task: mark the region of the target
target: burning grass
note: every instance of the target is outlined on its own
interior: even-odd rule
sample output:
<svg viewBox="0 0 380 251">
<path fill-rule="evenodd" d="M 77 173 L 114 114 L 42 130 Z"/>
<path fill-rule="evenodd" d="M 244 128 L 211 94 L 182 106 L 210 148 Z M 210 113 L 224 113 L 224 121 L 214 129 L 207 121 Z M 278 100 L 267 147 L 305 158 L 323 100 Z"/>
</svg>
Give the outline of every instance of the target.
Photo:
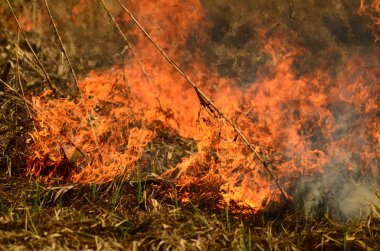
<svg viewBox="0 0 380 251">
<path fill-rule="evenodd" d="M 380 178 L 378 166 L 379 126 L 377 86 L 380 72 L 377 28 L 378 0 L 370 4 L 360 0 L 356 9 L 342 2 L 341 6 L 318 4 L 325 16 L 316 16 L 313 31 L 317 30 L 326 36 L 320 39 L 301 33 L 311 27 L 309 21 L 303 23 L 298 20 L 308 5 L 289 2 L 285 13 L 281 4 L 272 10 L 264 2 L 254 8 L 244 1 L 233 7 L 228 1 L 190 1 L 186 5 L 165 0 L 155 3 L 148 1 L 133 4 L 128 1 L 98 2 L 93 5 L 84 0 L 54 5 L 41 12 L 41 19 L 21 17 L 30 10 L 17 1 L 8 5 L 20 8 L 14 18 L 20 21 L 19 26 L 1 20 L 0 47 L 0 102 L 1 106 L 0 137 L 1 160 L 0 191 L 0 249 L 37 249 L 220 250 L 279 250 L 348 249 L 379 250 L 380 218 L 378 184 Z M 87 54 L 95 39 L 84 46 L 77 41 L 97 32 L 119 38 L 109 50 L 94 46 L 94 58 Z M 316 48 L 322 53 L 316 62 L 326 62 L 324 66 L 308 62 L 314 57 Z M 50 32 L 38 23 L 47 20 L 54 24 Z M 251 20 L 258 10 L 266 12 L 262 20 Z M 275 18 L 286 25 L 268 23 L 268 17 Z M 342 17 L 331 27 L 333 12 Z M 73 36 L 73 28 L 87 31 L 83 34 Z M 322 56 L 333 52 L 335 59 L 327 60 Z M 0 13 L 13 17 L 0 4 Z M 294 29 L 293 21 L 302 23 L 300 29 Z M 65 17 L 74 27 L 64 26 Z M 109 25 L 99 21 L 108 17 Z M 176 62 L 188 70 L 185 74 Z M 358 41 L 357 34 L 363 34 L 363 39 Z M 138 16 L 140 24 L 130 10 Z"/>
</svg>

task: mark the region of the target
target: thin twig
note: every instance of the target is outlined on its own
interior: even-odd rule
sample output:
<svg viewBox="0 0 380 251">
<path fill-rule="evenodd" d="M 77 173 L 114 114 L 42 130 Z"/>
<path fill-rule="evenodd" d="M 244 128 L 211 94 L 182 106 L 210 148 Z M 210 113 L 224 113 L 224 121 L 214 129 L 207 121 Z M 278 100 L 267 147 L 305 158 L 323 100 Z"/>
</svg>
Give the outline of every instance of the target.
<svg viewBox="0 0 380 251">
<path fill-rule="evenodd" d="M 294 2 L 291 0 L 287 0 L 289 11 L 289 18 L 291 19 L 295 19 L 294 13 L 293 12 Z"/>
<path fill-rule="evenodd" d="M 25 32 L 20 23 L 14 11 L 12 6 L 9 1 L 10 0 L 6 0 L 9 7 L 16 21 L 18 26 L 22 33 L 27 44 L 33 55 L 39 66 L 43 72 L 51 88 L 53 89 L 61 95 L 63 95 L 63 94 L 52 82 L 48 74 L 38 57 L 31 45 L 27 37 Z"/>
<path fill-rule="evenodd" d="M 61 49 L 65 56 L 67 62 L 68 62 L 74 81 L 76 86 L 78 87 L 78 84 L 76 75 L 73 67 L 69 58 L 62 40 L 57 27 L 56 23 L 55 23 L 49 6 L 47 0 L 44 0 L 46 7 L 49 16 L 55 31 L 57 37 L 59 41 Z"/>
<path fill-rule="evenodd" d="M 68 55 L 67 53 L 64 45 L 53 17 L 48 4 L 47 0 L 44 0 L 49 16 L 54 28 L 54 30 L 59 41 L 62 52 L 63 52 L 71 70 L 75 84 L 78 87 L 81 100 L 82 103 L 86 112 L 87 119 L 88 118 L 90 118 L 90 112 L 89 112 L 85 103 L 83 95 L 78 85 L 78 83 L 75 72 Z M 100 151 L 100 147 L 98 141 L 98 137 L 93 126 L 91 122 L 89 123 L 91 128 L 91 129 L 94 139 L 95 144 L 100 155 L 102 155 Z"/>
<path fill-rule="evenodd" d="M 16 55 L 17 73 L 17 78 L 22 95 L 25 101 L 25 95 L 21 81 L 20 71 L 19 56 L 18 50 L 16 50 Z M 29 117 L 32 118 L 32 114 L 27 103 L 25 102 L 27 110 L 28 110 Z M 17 47 L 19 47 L 20 37 L 20 32 L 18 32 L 17 35 Z M 34 121 L 33 124 L 34 126 Z"/>
<path fill-rule="evenodd" d="M 131 51 L 132 54 L 136 59 L 144 75 L 148 82 L 150 82 L 150 78 L 146 71 L 146 70 L 144 66 L 139 58 L 136 53 L 129 40 L 125 34 L 123 32 L 113 16 L 108 8 L 105 3 L 104 0 L 100 0 L 100 1 L 102 4 L 108 15 L 122 37 L 125 42 L 126 42 L 127 46 Z"/>
<path fill-rule="evenodd" d="M 100 0 L 105 10 L 121 36 L 126 43 L 128 48 L 131 52 L 133 56 L 136 60 L 140 68 L 150 87 L 153 92 L 155 92 L 155 98 L 159 106 L 160 110 L 160 111 L 164 111 L 164 108 L 162 106 L 160 98 L 159 93 L 157 94 L 152 86 L 151 80 L 147 72 L 145 67 L 134 49 L 127 36 L 125 35 L 120 27 L 103 0 Z M 160 89 L 157 91 L 160 92 Z"/>
<path fill-rule="evenodd" d="M 15 50 L 14 48 L 15 53 L 19 53 L 16 55 L 19 55 L 19 60 L 21 60 L 34 70 L 40 77 L 45 78 L 45 77 L 44 73 L 43 73 L 38 65 L 34 62 L 33 58 L 30 58 L 28 54 L 23 51 L 19 46 L 18 44 L 15 44 Z"/>
<path fill-rule="evenodd" d="M 247 138 L 237 126 L 225 115 L 207 95 L 202 92 L 198 87 L 182 69 L 177 65 L 153 39 L 149 34 L 142 26 L 134 16 L 120 1 L 121 0 L 116 0 L 119 4 L 126 12 L 137 26 L 164 57 L 174 68 L 178 72 L 182 75 L 189 84 L 193 87 L 195 91 L 198 96 L 202 106 L 209 108 L 212 112 L 214 111 L 227 122 L 242 139 L 254 154 L 254 155 L 259 161 L 263 165 L 264 169 L 268 172 L 270 176 L 280 191 L 285 201 L 288 203 L 288 200 L 284 191 L 281 186 L 280 186 L 276 177 L 269 168 L 270 164 L 260 156 L 256 150 L 250 143 Z"/>
</svg>

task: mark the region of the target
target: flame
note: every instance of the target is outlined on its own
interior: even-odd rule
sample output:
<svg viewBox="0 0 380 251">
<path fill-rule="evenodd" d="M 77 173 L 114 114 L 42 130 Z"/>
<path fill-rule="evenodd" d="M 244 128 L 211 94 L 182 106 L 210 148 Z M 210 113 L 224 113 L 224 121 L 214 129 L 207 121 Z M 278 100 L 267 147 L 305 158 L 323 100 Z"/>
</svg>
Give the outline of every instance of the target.
<svg viewBox="0 0 380 251">
<path fill-rule="evenodd" d="M 380 41 L 380 1 L 378 0 L 373 0 L 369 5 L 366 0 L 360 0 L 360 6 L 358 10 L 358 14 L 361 15 L 367 15 L 371 18 L 372 22 L 371 29 L 372 29 L 375 36 L 375 40 L 376 42 Z"/>
<path fill-rule="evenodd" d="M 201 182 L 216 186 L 226 201 L 234 201 L 241 205 L 247 205 L 255 209 L 263 209 L 270 201 L 280 201 L 280 194 L 273 181 L 239 138 L 234 130 L 222 119 L 214 116 L 202 107 L 195 92 L 165 60 L 152 44 L 136 29 L 128 29 L 128 35 L 135 38 L 134 49 L 141 66 L 132 54 L 126 57 L 123 67 L 115 66 L 102 72 L 92 72 L 78 83 L 82 94 L 73 100 L 49 98 L 48 92 L 32 99 L 37 110 L 36 122 L 39 126 L 31 135 L 31 153 L 28 159 L 28 172 L 34 175 L 61 176 L 77 182 L 100 182 L 114 179 L 117 175 L 127 175 L 132 172 L 144 149 L 155 137 L 154 126 L 161 125 L 183 137 L 195 139 L 199 151 L 161 175 L 172 175 L 174 170 L 179 170 L 178 183 L 184 186 Z M 186 65 L 190 75 L 232 121 L 239 127 L 269 164 L 281 186 L 289 187 L 300 177 L 322 172 L 327 168 L 341 168 L 349 171 L 349 175 L 372 175 L 379 181 L 377 162 L 379 155 L 379 123 L 377 114 L 379 107 L 376 86 L 380 72 L 378 65 L 379 54 L 374 53 L 365 59 L 353 53 L 334 78 L 322 70 L 300 77 L 294 75 L 292 68 L 294 57 L 303 53 L 303 49 L 284 44 L 284 38 L 265 38 L 265 30 L 256 30 L 263 42 L 262 50 L 272 57 L 269 75 L 267 70 L 260 71 L 256 81 L 240 87 L 235 80 L 218 76 L 213 69 L 205 64 L 204 55 L 196 50 L 190 55 L 186 49 L 189 36 L 197 37 L 201 44 L 207 35 L 197 30 L 208 23 L 200 1 L 192 0 L 184 4 L 178 0 L 162 0 L 158 2 L 143 0 L 131 5 L 131 11 L 137 15 L 141 23 L 169 55 L 182 65 Z M 118 20 L 129 27 L 130 18 L 126 14 Z M 364 13 L 368 9 L 362 0 L 359 13 Z M 378 1 L 374 1 L 371 7 L 378 11 Z"/>
<path fill-rule="evenodd" d="M 93 73 L 79 84 L 84 98 L 72 101 L 65 99 L 51 100 L 44 100 L 48 94 L 46 92 L 42 95 L 33 99 L 34 107 L 43 112 L 43 116 L 38 117 L 39 130 L 31 134 L 33 142 L 33 154 L 29 160 L 28 171 L 36 175 L 48 172 L 48 177 L 65 176 L 74 181 L 93 182 L 98 182 L 110 180 L 118 176 L 129 172 L 140 157 L 144 148 L 155 136 L 154 132 L 145 128 L 130 127 L 134 121 L 128 107 L 128 93 L 124 82 L 120 75 L 120 69 L 115 72 L 105 72 L 101 75 Z"/>
</svg>

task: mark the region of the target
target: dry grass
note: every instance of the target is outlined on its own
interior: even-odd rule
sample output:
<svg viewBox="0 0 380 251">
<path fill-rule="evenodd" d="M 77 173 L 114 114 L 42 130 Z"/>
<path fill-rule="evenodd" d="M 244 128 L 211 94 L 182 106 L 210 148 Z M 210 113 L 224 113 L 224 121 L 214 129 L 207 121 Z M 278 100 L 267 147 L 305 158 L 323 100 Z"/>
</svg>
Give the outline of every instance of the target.
<svg viewBox="0 0 380 251">
<path fill-rule="evenodd" d="M 177 189 L 173 183 L 155 177 L 143 178 L 139 175 L 131 175 L 132 180 L 122 182 L 118 180 L 109 183 L 95 184 L 70 184 L 57 180 L 47 184 L 25 177 L 22 173 L 25 157 L 25 141 L 31 122 L 28 118 L 28 111 L 22 98 L 0 84 L 0 250 L 255 250 L 380 250 L 380 209 L 374 207 L 371 214 L 365 219 L 339 222 L 325 216 L 317 219 L 308 217 L 302 213 L 279 207 L 277 211 L 257 213 L 236 207 L 226 208 L 217 192 L 207 185 Z M 0 73 L 6 82 L 21 93 L 22 85 L 27 93 L 38 93 L 45 87 L 41 84 L 43 77 L 31 60 L 31 56 L 22 41 L 17 41 L 18 33 L 0 31 L 0 51 L 2 56 L 0 60 Z M 176 137 L 165 131 L 159 133 L 157 140 L 147 147 L 139 162 L 142 173 L 163 172 L 168 165 L 174 166 L 183 157 L 196 151 L 194 142 Z M 39 50 L 39 54 L 43 59 L 49 73 L 54 73 L 54 80 L 62 83 L 62 89 L 68 96 L 76 92 L 64 85 L 70 74 L 67 66 L 62 63 L 59 71 L 60 51 L 53 42 L 40 45 L 42 39 L 33 33 L 34 44 Z M 22 7 L 22 1 L 14 1 L 16 7 L 27 13 L 32 12 L 30 4 Z M 97 65 L 96 59 L 86 58 L 88 66 Z M 114 54 L 121 48 L 111 48 L 109 54 Z M 76 48 L 83 54 L 88 54 L 84 48 Z M 9 72 L 5 74 L 8 64 L 12 65 Z M 180 200 L 185 197 L 192 201 Z"/>
<path fill-rule="evenodd" d="M 115 181 L 110 183 L 86 185 L 74 184 L 61 184 L 57 181 L 50 185 L 42 184 L 35 180 L 29 180 L 24 177 L 12 177 L 1 175 L 0 182 L 0 250 L 124 250 L 286 250 L 310 250 L 314 249 L 329 250 L 380 250 L 380 210 L 375 208 L 367 219 L 347 222 L 337 222 L 330 218 L 313 219 L 304 216 L 302 212 L 286 212 L 281 215 L 240 213 L 223 209 L 212 209 L 203 201 L 197 201 L 182 203 L 175 200 L 173 186 L 161 180 L 152 180 L 143 182 L 142 199 L 139 203 L 137 182 L 121 182 Z M 178 192 L 179 198 L 187 190 Z"/>
</svg>

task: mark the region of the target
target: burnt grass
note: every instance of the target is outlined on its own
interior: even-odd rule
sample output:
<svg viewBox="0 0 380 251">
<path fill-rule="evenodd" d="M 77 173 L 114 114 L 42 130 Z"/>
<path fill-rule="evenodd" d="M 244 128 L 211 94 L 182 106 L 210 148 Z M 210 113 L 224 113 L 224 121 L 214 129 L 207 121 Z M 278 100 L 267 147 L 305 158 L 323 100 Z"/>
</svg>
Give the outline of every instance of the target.
<svg viewBox="0 0 380 251">
<path fill-rule="evenodd" d="M 127 180 L 116 179 L 110 182 L 91 184 L 72 183 L 61 179 L 50 179 L 48 183 L 40 177 L 32 177 L 25 175 L 28 133 L 33 129 L 33 120 L 24 99 L 31 95 L 38 95 L 49 86 L 38 69 L 31 53 L 23 38 L 17 39 L 17 29 L 5 20 L 13 18 L 8 11 L 4 12 L 6 5 L 0 3 L 0 10 L 7 18 L 0 20 L 0 123 L 0 250 L 315 250 L 380 250 L 380 208 L 374 208 L 372 213 L 365 219 L 345 221 L 337 221 L 324 214 L 316 219 L 307 216 L 290 205 L 271 205 L 267 211 L 256 212 L 248 208 L 240 208 L 233 204 L 225 205 L 217 187 L 211 187 L 206 184 L 196 184 L 186 187 L 178 187 L 173 180 L 166 180 L 150 173 L 166 171 L 167 166 L 175 166 L 180 160 L 196 151 L 194 142 L 175 136 L 173 132 L 158 129 L 158 137 L 148 146 L 137 164 L 145 174 L 140 180 L 133 172 Z M 36 52 L 57 86 L 66 98 L 71 98 L 77 94 L 77 87 L 68 85 L 72 81 L 67 63 L 61 63 L 62 55 L 53 34 L 42 30 L 36 33 L 32 31 L 27 33 Z M 112 62 L 104 62 L 98 54 L 90 58 L 87 48 L 78 48 L 78 59 L 72 59 L 76 72 L 85 72 L 94 68 L 106 67 L 118 60 L 116 53 L 121 48 L 113 46 L 107 50 L 99 52 L 103 58 L 110 58 Z M 18 11 L 25 14 L 29 11 L 21 1 L 14 1 Z M 151 163 L 151 156 L 156 156 L 157 162 Z M 83 21 L 84 31 L 88 28 Z M 73 51 L 69 51 L 71 55 L 77 55 Z M 7 83 L 12 89 L 2 84 Z M 161 154 L 156 155 L 158 148 Z"/>
</svg>

